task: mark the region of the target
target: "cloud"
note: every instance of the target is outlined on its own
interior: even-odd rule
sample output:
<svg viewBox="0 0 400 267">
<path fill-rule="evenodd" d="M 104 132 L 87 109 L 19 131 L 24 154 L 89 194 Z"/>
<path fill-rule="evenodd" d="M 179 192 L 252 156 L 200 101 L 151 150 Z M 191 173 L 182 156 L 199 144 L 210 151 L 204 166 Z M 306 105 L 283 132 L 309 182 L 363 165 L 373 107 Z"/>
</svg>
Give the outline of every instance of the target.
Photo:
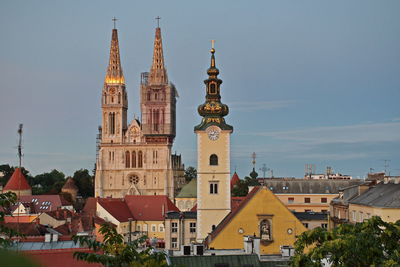
<svg viewBox="0 0 400 267">
<path fill-rule="evenodd" d="M 248 133 L 248 135 L 252 135 L 270 137 L 274 139 L 290 141 L 304 144 L 313 145 L 336 143 L 355 143 L 378 142 L 396 142 L 400 141 L 400 122 L 388 122 L 382 123 L 359 124 L 343 126 L 332 126 L 316 127 L 304 129 L 292 130 L 287 131 L 263 132 Z"/>
<path fill-rule="evenodd" d="M 238 102 L 229 102 L 229 106 L 234 106 L 236 111 L 248 111 L 265 110 L 269 110 L 283 108 L 287 107 L 296 102 L 292 100 L 279 100 L 277 101 L 252 101 L 246 102 L 242 101 Z"/>
</svg>

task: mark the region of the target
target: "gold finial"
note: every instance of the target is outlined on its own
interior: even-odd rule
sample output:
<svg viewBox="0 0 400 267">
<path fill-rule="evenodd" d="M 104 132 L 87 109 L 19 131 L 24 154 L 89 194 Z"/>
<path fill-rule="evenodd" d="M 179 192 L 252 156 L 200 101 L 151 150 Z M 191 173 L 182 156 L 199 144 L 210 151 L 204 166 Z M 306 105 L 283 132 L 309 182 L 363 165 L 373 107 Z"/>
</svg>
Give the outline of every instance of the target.
<svg viewBox="0 0 400 267">
<path fill-rule="evenodd" d="M 215 53 L 215 47 L 214 49 L 215 40 L 211 40 L 211 45 L 212 47 L 210 51 L 211 53 Z"/>
</svg>

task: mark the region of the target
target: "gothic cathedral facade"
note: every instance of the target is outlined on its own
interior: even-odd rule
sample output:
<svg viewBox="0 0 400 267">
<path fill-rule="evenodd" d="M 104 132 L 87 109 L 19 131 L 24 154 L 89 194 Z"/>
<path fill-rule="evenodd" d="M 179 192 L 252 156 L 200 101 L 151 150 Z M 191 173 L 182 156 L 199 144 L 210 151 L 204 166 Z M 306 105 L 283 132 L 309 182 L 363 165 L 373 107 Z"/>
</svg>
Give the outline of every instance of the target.
<svg viewBox="0 0 400 267">
<path fill-rule="evenodd" d="M 230 136 L 233 130 L 233 126 L 227 125 L 224 118 L 229 112 L 228 106 L 221 102 L 220 87 L 222 80 L 218 78 L 219 71 L 216 67 L 215 62 L 215 49 L 211 48 L 211 65 L 207 72 L 209 76 L 204 82 L 206 86 L 206 102 L 198 107 L 198 113 L 203 117 L 201 123 L 193 128 L 197 136 L 197 149 L 198 153 L 197 158 L 197 224 L 197 241 L 202 242 L 226 216 L 231 210 L 230 173 Z"/>
<path fill-rule="evenodd" d="M 155 35 L 153 61 L 150 72 L 141 74 L 140 97 L 141 120 L 135 118 L 128 124 L 127 117 L 128 103 L 124 77 L 121 65 L 117 28 L 112 30 L 112 36 L 109 62 L 102 92 L 101 108 L 102 112 L 102 124 L 99 128 L 97 160 L 96 158 L 95 197 L 111 197 L 116 198 L 128 195 L 166 195 L 172 199 L 182 180 L 184 167 L 179 156 L 171 154 L 171 150 L 176 133 L 176 101 L 177 93 L 174 85 L 169 82 L 164 62 L 161 33 L 161 29 L 157 26 Z"/>
</svg>

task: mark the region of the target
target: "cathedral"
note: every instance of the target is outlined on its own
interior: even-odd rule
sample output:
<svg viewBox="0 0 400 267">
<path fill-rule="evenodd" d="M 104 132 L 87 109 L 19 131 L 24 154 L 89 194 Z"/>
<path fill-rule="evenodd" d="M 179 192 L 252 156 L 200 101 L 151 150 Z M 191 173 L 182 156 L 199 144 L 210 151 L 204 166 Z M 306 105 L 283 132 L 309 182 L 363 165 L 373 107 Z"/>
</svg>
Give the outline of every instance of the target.
<svg viewBox="0 0 400 267">
<path fill-rule="evenodd" d="M 153 58 L 150 72 L 141 73 L 140 96 L 141 119 L 134 118 L 129 124 L 127 119 L 128 102 L 126 86 L 121 64 L 117 29 L 113 27 L 109 61 L 102 91 L 101 105 L 102 115 L 102 123 L 99 128 L 97 157 L 96 161 L 95 192 L 95 197 L 109 197 L 118 198 L 127 195 L 166 195 L 173 200 L 176 191 L 184 184 L 184 166 L 181 161 L 180 155 L 173 155 L 171 151 L 176 132 L 176 102 L 177 92 L 175 86 L 169 81 L 164 63 L 162 40 L 160 27 L 156 28 L 155 34 Z"/>
</svg>

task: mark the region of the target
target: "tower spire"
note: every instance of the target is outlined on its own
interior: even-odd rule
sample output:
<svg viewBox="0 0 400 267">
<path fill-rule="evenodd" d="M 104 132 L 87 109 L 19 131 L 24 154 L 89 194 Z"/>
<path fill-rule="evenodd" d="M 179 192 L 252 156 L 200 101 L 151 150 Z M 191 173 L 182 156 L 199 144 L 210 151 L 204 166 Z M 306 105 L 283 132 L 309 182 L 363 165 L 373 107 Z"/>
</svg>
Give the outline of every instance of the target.
<svg viewBox="0 0 400 267">
<path fill-rule="evenodd" d="M 218 78 L 219 72 L 215 62 L 215 55 L 214 40 L 212 40 L 211 57 L 211 61 L 210 66 L 207 71 L 207 74 L 210 76 L 204 82 L 206 86 L 206 102 L 198 107 L 198 112 L 203 118 L 201 123 L 195 127 L 195 130 L 202 130 L 206 129 L 209 125 L 215 125 L 219 126 L 222 130 L 233 130 L 233 127 L 227 124 L 226 123 L 224 117 L 229 114 L 229 109 L 227 105 L 221 103 L 220 86 L 222 84 L 222 80 Z"/>
<path fill-rule="evenodd" d="M 161 30 L 159 26 L 159 17 L 157 17 L 158 25 L 155 32 L 154 48 L 152 65 L 151 67 L 148 81 L 150 85 L 159 85 L 168 84 L 168 79 L 166 70 L 164 64 L 163 50 L 162 43 Z"/>
<path fill-rule="evenodd" d="M 105 83 L 110 84 L 124 84 L 125 82 L 121 65 L 119 48 L 118 35 L 117 29 L 115 28 L 115 24 L 116 18 L 113 18 L 114 25 L 114 29 L 112 31 L 112 37 L 110 51 L 109 65 L 108 66 L 106 75 L 105 79 Z"/>
</svg>

